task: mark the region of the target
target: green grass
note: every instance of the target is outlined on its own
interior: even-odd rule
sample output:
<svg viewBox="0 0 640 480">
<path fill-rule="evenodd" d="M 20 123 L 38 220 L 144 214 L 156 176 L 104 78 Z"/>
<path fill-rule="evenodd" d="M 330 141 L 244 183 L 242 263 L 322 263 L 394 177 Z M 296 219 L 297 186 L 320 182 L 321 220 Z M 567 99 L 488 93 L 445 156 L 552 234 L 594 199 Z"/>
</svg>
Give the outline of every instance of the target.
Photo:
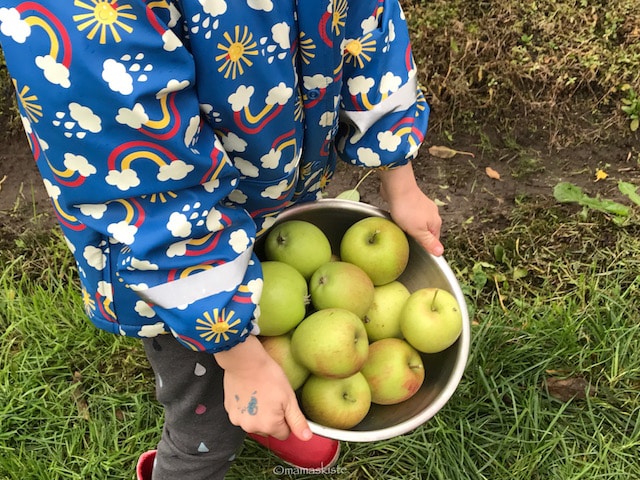
<svg viewBox="0 0 640 480">
<path fill-rule="evenodd" d="M 472 316 L 472 348 L 463 381 L 449 403 L 428 423 L 403 437 L 374 443 L 344 443 L 337 474 L 324 476 L 302 475 L 298 478 L 391 479 L 489 479 L 493 480 L 572 479 L 640 479 L 640 237 L 637 225 L 618 226 L 596 214 L 587 222 L 567 217 L 567 209 L 519 206 L 508 229 L 467 238 L 465 231 L 450 233 L 447 257 L 462 284 Z M 59 235 L 18 237 L 15 248 L 0 253 L 0 479 L 131 479 L 136 458 L 143 451 L 154 446 L 160 432 L 162 412 L 153 399 L 152 375 L 137 341 L 98 332 L 85 320 L 70 258 Z M 246 443 L 230 473 L 230 479 L 289 477 L 277 474 L 278 459 L 251 442 Z M 566 391 L 549 382 L 557 379 L 573 381 L 575 399 L 561 399 Z"/>
</svg>

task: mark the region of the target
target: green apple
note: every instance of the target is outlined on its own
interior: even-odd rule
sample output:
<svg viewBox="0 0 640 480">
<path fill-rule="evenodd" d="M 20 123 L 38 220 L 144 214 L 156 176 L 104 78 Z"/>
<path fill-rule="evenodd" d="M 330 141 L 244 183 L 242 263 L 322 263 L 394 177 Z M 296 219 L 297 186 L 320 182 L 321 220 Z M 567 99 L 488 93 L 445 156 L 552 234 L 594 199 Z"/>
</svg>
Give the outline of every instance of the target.
<svg viewBox="0 0 640 480">
<path fill-rule="evenodd" d="M 291 352 L 291 334 L 285 334 L 283 335 L 266 337 L 258 336 L 265 350 L 276 362 L 281 367 L 287 378 L 293 390 L 300 388 L 308 377 L 310 373 L 308 369 L 295 360 Z"/>
<path fill-rule="evenodd" d="M 354 313 L 362 319 L 372 304 L 374 292 L 374 286 L 371 280 L 365 272 L 355 265 L 340 261 L 331 261 L 322 265 L 314 272 L 309 281 L 309 286 L 311 301 L 316 310 L 328 308 L 344 308 Z"/>
<path fill-rule="evenodd" d="M 355 264 L 366 272 L 375 285 L 382 285 L 395 280 L 402 274 L 406 267 L 409 257 L 409 242 L 403 230 L 392 221 L 383 217 L 367 217 L 355 223 L 347 229 L 341 240 L 340 247 L 340 255 L 343 261 Z"/>
<path fill-rule="evenodd" d="M 371 399 L 373 403 L 385 405 L 397 404 L 413 396 L 419 389 L 423 383 L 425 375 L 424 365 L 420 353 L 404 340 L 396 338 L 387 338 L 370 343 L 368 358 L 361 370 L 371 390 Z"/>
<path fill-rule="evenodd" d="M 290 331 L 300 323 L 306 314 L 306 307 L 309 301 L 307 282 L 301 274 L 293 267 L 283 262 L 273 261 L 262 262 L 263 282 L 262 294 L 259 303 L 260 314 L 257 321 L 260 331 L 260 335 L 269 336 L 281 335 Z"/>
<path fill-rule="evenodd" d="M 335 378 L 345 378 L 360 370 L 367 357 L 369 344 L 363 323 L 355 314 L 347 310 L 338 308 L 330 308 L 317 311 L 306 317 L 294 330 L 291 339 L 291 350 L 295 359 L 314 374 L 321 376 Z"/>
<path fill-rule="evenodd" d="M 331 428 L 346 429 L 352 428 L 363 420 L 369 411 L 371 404 L 371 396 L 369 387 L 362 373 L 358 372 L 353 375 L 342 379 L 333 379 L 311 375 L 302 387 L 301 394 L 301 407 L 308 418 L 317 423 Z"/>
<path fill-rule="evenodd" d="M 461 334 L 462 328 L 462 313 L 456 298 L 448 291 L 436 288 L 422 288 L 412 293 L 405 303 L 401 315 L 400 325 L 403 336 L 414 348 L 425 353 L 436 353 L 444 350 L 453 344 Z"/>
<path fill-rule="evenodd" d="M 387 284 L 375 287 L 374 292 L 373 301 L 363 320 L 368 337 L 370 342 L 392 337 L 399 338 L 403 337 L 400 328 L 400 315 L 405 302 L 409 298 L 410 294 L 409 290 L 400 282 L 396 280 Z"/>
<path fill-rule="evenodd" d="M 301 220 L 289 220 L 274 226 L 267 235 L 264 246 L 266 259 L 274 261 L 282 261 L 294 267 L 308 280 L 314 271 L 322 264 L 330 261 L 332 254 L 331 246 L 327 237 L 320 228 L 310 222 Z"/>
</svg>

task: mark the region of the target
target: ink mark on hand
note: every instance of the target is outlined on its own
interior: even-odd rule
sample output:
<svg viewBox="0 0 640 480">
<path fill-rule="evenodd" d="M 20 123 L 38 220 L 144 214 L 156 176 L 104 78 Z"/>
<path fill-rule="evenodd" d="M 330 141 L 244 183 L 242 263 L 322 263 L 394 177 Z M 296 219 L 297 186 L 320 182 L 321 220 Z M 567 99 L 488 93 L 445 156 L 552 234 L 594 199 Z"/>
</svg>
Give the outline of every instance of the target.
<svg viewBox="0 0 640 480">
<path fill-rule="evenodd" d="M 251 415 L 253 416 L 257 414 L 258 408 L 257 403 L 257 399 L 255 396 L 256 392 L 254 391 L 247 406 L 247 412 Z"/>
<path fill-rule="evenodd" d="M 245 413 L 245 412 L 252 416 L 256 415 L 258 411 L 257 399 L 255 396 L 257 392 L 255 391 L 254 391 L 246 407 L 241 409 L 241 413 Z M 238 396 L 236 394 L 236 400 L 239 400 Z"/>
</svg>

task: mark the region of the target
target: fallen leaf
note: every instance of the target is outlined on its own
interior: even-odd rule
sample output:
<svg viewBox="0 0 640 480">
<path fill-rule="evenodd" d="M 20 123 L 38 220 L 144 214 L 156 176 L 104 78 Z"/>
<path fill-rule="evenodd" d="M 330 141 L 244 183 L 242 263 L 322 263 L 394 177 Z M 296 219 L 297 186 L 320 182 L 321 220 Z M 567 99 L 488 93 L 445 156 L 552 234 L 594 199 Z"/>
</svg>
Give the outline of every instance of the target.
<svg viewBox="0 0 640 480">
<path fill-rule="evenodd" d="M 501 178 L 500 173 L 490 167 L 486 167 L 485 171 L 488 177 L 493 179 L 500 180 Z"/>
<path fill-rule="evenodd" d="M 458 154 L 463 155 L 474 157 L 474 153 L 455 150 L 445 146 L 431 146 L 428 150 L 431 155 L 439 158 L 446 159 L 452 158 Z"/>
<path fill-rule="evenodd" d="M 596 172 L 595 177 L 596 177 L 595 181 L 597 182 L 597 181 L 606 179 L 608 176 L 608 175 L 605 171 L 601 169 L 597 169 Z"/>
<path fill-rule="evenodd" d="M 351 189 L 342 192 L 338 195 L 335 197 L 338 199 L 344 199 L 353 201 L 358 202 L 360 199 L 360 195 L 358 190 L 356 189 Z"/>
<path fill-rule="evenodd" d="M 595 388 L 587 380 L 582 377 L 569 377 L 567 378 L 551 377 L 546 380 L 546 389 L 550 395 L 562 401 L 567 402 L 573 399 L 584 399 L 588 396 L 595 396 Z"/>
<path fill-rule="evenodd" d="M 73 374 L 71 382 L 75 387 L 71 391 L 71 396 L 75 403 L 78 409 L 78 412 L 82 418 L 86 420 L 90 420 L 90 416 L 88 403 L 84 398 L 84 389 L 82 383 L 82 374 L 76 370 Z"/>
</svg>

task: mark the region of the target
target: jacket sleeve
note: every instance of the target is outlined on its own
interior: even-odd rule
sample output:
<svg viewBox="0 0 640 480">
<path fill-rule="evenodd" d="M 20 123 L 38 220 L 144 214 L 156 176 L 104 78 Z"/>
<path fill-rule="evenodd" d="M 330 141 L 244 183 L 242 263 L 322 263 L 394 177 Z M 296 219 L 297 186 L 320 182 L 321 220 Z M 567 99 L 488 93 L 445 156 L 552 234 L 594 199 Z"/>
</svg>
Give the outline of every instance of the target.
<svg viewBox="0 0 640 480">
<path fill-rule="evenodd" d="M 194 62 L 175 27 L 177 11 L 169 2 L 153 2 L 151 9 L 141 0 L 121 2 L 80 2 L 0 0 L 0 39 L 31 145 L 63 229 L 68 234 L 83 278 L 97 278 L 111 296 L 110 281 L 134 292 L 159 318 L 158 331 L 170 331 L 190 349 L 214 352 L 232 347 L 252 332 L 254 315 L 262 284 L 259 262 L 252 253 L 256 225 L 244 210 L 225 202 L 239 177 L 210 125 L 202 121 L 196 92 Z M 111 315 L 124 317 L 128 313 L 114 300 Z"/>
<path fill-rule="evenodd" d="M 350 2 L 348 27 L 343 46 L 344 52 L 344 77 L 340 118 L 341 122 L 337 140 L 338 152 L 343 160 L 361 166 L 390 168 L 403 165 L 415 157 L 422 142 L 428 126 L 429 107 L 418 83 L 407 24 L 400 5 L 397 0 Z"/>
</svg>

